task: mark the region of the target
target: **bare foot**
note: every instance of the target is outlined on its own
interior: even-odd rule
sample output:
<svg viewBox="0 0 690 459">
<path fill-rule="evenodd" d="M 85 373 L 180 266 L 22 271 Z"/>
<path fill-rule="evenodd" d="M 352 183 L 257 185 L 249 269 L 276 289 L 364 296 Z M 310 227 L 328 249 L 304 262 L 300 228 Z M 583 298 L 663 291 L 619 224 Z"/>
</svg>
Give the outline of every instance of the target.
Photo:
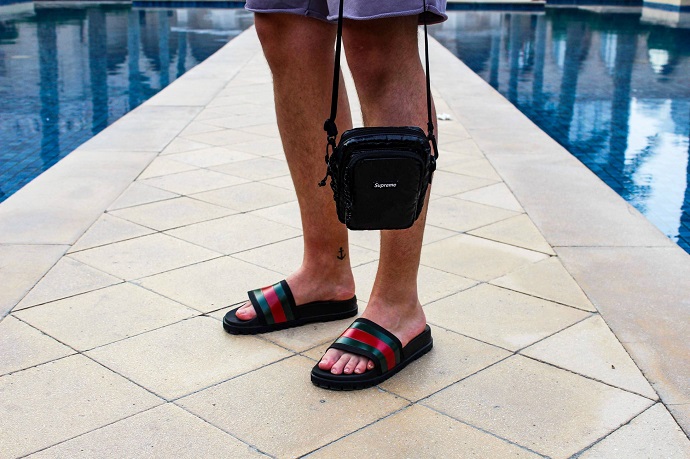
<svg viewBox="0 0 690 459">
<path fill-rule="evenodd" d="M 377 300 L 372 298 L 362 316 L 374 322 L 392 333 L 400 340 L 403 347 L 424 330 L 426 325 L 426 320 L 421 304 L 417 301 L 412 305 L 408 306 L 398 305 L 389 305 L 381 300 Z M 374 368 L 374 363 L 366 357 L 331 348 L 324 355 L 318 365 L 320 369 L 336 374 L 360 374 Z"/>
<path fill-rule="evenodd" d="M 296 305 L 303 305 L 315 301 L 330 301 L 347 300 L 351 298 L 355 295 L 355 285 L 351 270 L 347 269 L 332 273 L 325 270 L 319 270 L 312 272 L 307 269 L 301 268 L 286 278 L 288 284 L 295 300 Z M 235 314 L 238 319 L 247 321 L 256 317 L 256 311 L 250 302 L 246 302 L 237 310 Z"/>
</svg>

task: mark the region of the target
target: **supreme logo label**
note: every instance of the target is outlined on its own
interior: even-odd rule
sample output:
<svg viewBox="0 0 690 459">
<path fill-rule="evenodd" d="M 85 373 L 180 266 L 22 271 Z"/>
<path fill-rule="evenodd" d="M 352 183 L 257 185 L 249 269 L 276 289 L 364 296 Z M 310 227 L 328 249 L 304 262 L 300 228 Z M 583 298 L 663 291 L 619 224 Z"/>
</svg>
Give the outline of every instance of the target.
<svg viewBox="0 0 690 459">
<path fill-rule="evenodd" d="M 374 182 L 374 188 L 393 188 L 397 187 L 397 183 L 384 183 Z"/>
</svg>

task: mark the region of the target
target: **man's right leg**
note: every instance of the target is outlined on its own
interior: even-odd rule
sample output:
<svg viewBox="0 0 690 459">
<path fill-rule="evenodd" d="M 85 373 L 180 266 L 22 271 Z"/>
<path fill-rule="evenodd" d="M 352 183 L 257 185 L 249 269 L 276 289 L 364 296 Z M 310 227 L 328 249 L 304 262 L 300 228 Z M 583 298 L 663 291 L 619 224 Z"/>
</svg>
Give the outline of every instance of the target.
<svg viewBox="0 0 690 459">
<path fill-rule="evenodd" d="M 256 30 L 273 76 L 277 120 L 283 146 L 298 198 L 304 235 L 304 256 L 302 266 L 286 279 L 298 305 L 313 301 L 346 300 L 354 296 L 354 281 L 351 270 L 346 227 L 338 221 L 333 198 L 329 188 L 319 188 L 317 184 L 325 174 L 325 133 L 322 126 L 330 111 L 336 26 L 316 19 L 289 14 L 269 14 L 255 13 Z M 341 80 L 337 124 L 341 133 L 351 128 L 350 112 L 345 90 Z M 250 320 L 257 314 L 247 302 L 236 314 L 239 319 Z"/>
</svg>

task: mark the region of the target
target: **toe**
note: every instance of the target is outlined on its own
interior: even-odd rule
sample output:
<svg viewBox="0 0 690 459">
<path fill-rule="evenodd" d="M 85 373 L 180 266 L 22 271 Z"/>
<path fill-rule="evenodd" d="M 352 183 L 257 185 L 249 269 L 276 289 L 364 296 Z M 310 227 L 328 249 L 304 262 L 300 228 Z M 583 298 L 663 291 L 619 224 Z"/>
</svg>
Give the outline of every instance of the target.
<svg viewBox="0 0 690 459">
<path fill-rule="evenodd" d="M 367 366 L 369 362 L 368 359 L 362 358 L 364 359 L 360 359 L 356 366 L 354 371 L 356 374 L 360 374 L 364 373 L 367 369 Z"/>
<path fill-rule="evenodd" d="M 236 317 L 241 320 L 251 320 L 256 317 L 256 313 L 251 305 L 251 303 L 247 302 L 238 309 L 235 313 Z"/>
<path fill-rule="evenodd" d="M 343 373 L 348 375 L 353 373 L 356 367 L 359 362 L 359 357 L 355 356 L 350 356 L 349 360 L 346 364 L 343 370 Z"/>
<path fill-rule="evenodd" d="M 344 354 L 339 358 L 337 362 L 334 363 L 330 370 L 332 374 L 338 374 L 336 375 L 342 374 L 346 364 L 348 363 L 351 357 L 352 356 L 348 354 Z"/>
<path fill-rule="evenodd" d="M 331 369 L 334 363 L 338 361 L 343 354 L 343 352 L 335 349 L 329 349 L 324 355 L 318 365 L 320 369 L 327 371 Z"/>
</svg>

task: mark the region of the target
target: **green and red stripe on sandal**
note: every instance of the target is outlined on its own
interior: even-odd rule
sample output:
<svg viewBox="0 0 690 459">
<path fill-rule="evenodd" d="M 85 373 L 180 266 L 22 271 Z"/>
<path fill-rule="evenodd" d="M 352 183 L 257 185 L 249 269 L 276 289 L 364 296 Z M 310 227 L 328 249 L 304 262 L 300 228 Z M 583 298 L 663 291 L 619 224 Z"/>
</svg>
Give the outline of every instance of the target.
<svg viewBox="0 0 690 459">
<path fill-rule="evenodd" d="M 263 333 L 298 326 L 314 322 L 323 322 L 347 318 L 355 316 L 358 310 L 356 297 L 340 301 L 318 301 L 297 306 L 287 281 L 283 280 L 273 285 L 254 290 L 248 292 L 248 297 L 256 312 L 256 318 L 249 320 L 242 320 L 236 316 L 237 308 L 230 311 L 224 316 L 223 323 L 224 329 L 231 334 L 252 334 Z"/>
<path fill-rule="evenodd" d="M 359 318 L 329 347 L 369 358 L 374 364 L 374 369 L 360 374 L 336 374 L 320 369 L 317 364 L 312 370 L 311 379 L 314 384 L 327 389 L 344 390 L 362 389 L 379 384 L 392 376 L 416 359 L 428 352 L 434 346 L 430 328 L 427 324 L 424 330 L 403 347 L 398 338 L 387 330 L 370 320 L 363 318 Z"/>
</svg>

